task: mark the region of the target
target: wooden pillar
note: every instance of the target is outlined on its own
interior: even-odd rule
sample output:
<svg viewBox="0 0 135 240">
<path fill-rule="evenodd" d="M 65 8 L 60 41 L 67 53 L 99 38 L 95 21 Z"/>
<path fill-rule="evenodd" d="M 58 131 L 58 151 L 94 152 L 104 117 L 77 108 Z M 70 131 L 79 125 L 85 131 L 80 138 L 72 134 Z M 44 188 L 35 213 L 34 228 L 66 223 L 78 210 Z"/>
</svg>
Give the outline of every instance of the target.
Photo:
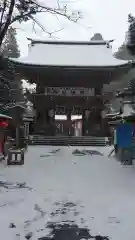
<svg viewBox="0 0 135 240">
<path fill-rule="evenodd" d="M 69 120 L 70 122 L 71 118 L 71 111 L 68 111 L 67 114 L 67 120 Z"/>
<path fill-rule="evenodd" d="M 24 137 L 27 138 L 29 134 L 29 122 L 25 122 L 24 125 Z"/>
<path fill-rule="evenodd" d="M 108 123 L 108 120 L 106 118 L 106 113 L 107 113 L 106 109 L 103 109 L 101 112 L 101 127 L 102 135 L 107 137 L 111 135 L 111 131 L 110 127 Z"/>
<path fill-rule="evenodd" d="M 47 110 L 47 119 L 48 125 L 47 126 L 49 131 L 49 135 L 55 135 L 56 133 L 55 117 L 55 109 L 51 108 Z"/>
<path fill-rule="evenodd" d="M 67 115 L 67 133 L 70 137 L 72 134 L 71 129 L 72 125 L 71 118 L 71 112 L 72 111 L 68 110 Z"/>
<path fill-rule="evenodd" d="M 82 115 L 82 136 L 85 136 L 85 132 L 86 130 L 85 127 L 86 129 L 85 122 L 85 110 L 83 110 Z"/>
<path fill-rule="evenodd" d="M 89 122 L 90 114 L 90 110 L 86 109 L 84 111 L 83 109 L 82 118 L 82 135 L 86 136 L 89 135 L 90 125 L 90 120 Z"/>
<path fill-rule="evenodd" d="M 55 119 L 55 110 L 53 108 L 49 108 L 51 109 L 48 109 L 47 113 L 48 117 L 48 121 L 51 122 L 53 122 Z"/>
</svg>

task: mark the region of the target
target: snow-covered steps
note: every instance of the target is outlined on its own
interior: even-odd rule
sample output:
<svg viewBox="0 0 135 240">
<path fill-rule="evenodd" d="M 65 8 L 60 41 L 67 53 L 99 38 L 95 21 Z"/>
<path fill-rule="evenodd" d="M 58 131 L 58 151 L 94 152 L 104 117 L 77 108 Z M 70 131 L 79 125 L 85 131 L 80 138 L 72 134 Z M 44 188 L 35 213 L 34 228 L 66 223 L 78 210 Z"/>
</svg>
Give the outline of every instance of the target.
<svg viewBox="0 0 135 240">
<path fill-rule="evenodd" d="M 108 143 L 108 138 L 104 137 L 86 136 L 81 136 L 77 137 L 73 136 L 52 136 L 34 135 L 30 135 L 29 138 L 29 145 L 44 145 L 61 146 L 65 146 L 69 145 L 74 146 L 106 146 Z"/>
</svg>

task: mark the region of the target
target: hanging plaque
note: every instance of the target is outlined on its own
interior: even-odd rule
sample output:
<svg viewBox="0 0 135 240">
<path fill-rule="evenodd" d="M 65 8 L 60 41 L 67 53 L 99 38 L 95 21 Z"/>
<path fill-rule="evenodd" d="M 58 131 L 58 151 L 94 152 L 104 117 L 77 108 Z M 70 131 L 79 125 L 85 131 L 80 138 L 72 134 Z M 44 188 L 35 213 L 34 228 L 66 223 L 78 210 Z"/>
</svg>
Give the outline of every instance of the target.
<svg viewBox="0 0 135 240">
<path fill-rule="evenodd" d="M 45 95 L 63 96 L 87 96 L 85 97 L 94 96 L 95 94 L 95 89 L 93 88 L 78 88 L 62 87 L 49 87 L 45 88 Z"/>
</svg>

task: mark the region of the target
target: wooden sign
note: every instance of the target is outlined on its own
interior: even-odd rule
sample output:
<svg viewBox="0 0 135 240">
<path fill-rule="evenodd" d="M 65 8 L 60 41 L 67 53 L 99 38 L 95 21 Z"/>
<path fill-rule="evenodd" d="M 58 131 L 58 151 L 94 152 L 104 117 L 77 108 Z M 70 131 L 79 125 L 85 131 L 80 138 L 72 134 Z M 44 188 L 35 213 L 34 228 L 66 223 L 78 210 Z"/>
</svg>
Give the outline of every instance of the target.
<svg viewBox="0 0 135 240">
<path fill-rule="evenodd" d="M 87 96 L 85 97 L 94 96 L 95 94 L 95 89 L 93 88 L 77 88 L 61 87 L 49 87 L 45 88 L 45 95 L 48 96 Z"/>
</svg>

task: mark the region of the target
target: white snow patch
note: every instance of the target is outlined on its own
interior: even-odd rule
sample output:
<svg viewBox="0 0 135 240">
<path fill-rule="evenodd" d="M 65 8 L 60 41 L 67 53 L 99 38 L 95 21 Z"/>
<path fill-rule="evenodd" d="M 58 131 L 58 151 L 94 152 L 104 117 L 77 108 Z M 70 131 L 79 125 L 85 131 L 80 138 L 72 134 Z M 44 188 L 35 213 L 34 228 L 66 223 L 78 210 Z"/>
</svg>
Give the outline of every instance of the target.
<svg viewBox="0 0 135 240">
<path fill-rule="evenodd" d="M 23 189 L 8 189 L 0 188 L 0 227 L 1 239 L 18 240 L 24 240 L 25 233 L 33 232 L 32 240 L 35 240 L 46 235 L 49 231 L 45 227 L 48 221 L 54 222 L 56 221 L 60 222 L 74 220 L 79 226 L 87 226 L 91 231 L 92 235 L 99 234 L 110 237 L 111 240 L 120 240 L 135 239 L 134 223 L 135 219 L 135 167 L 123 167 L 116 161 L 107 157 L 111 147 L 101 148 L 97 148 L 86 147 L 85 149 L 95 149 L 104 154 L 104 156 L 73 156 L 72 152 L 76 147 L 61 147 L 57 153 L 47 157 L 39 157 L 45 155 L 58 147 L 47 147 L 49 146 L 37 147 L 29 147 L 25 157 L 25 165 L 22 167 L 6 167 L 1 162 L 0 171 L 0 180 L 4 179 L 11 182 L 26 182 L 28 186 L 33 188 L 33 190 Z M 79 214 L 75 216 L 73 211 L 69 211 L 64 215 L 59 214 L 52 217 L 51 213 L 57 211 L 65 202 L 71 202 L 76 204 L 75 209 Z M 11 221 L 15 224 L 17 228 L 8 228 Z M 20 238 L 15 235 L 20 233 Z M 80 220 L 84 218 L 84 223 Z M 80 150 L 85 148 L 79 147 Z M 55 204 L 56 202 L 60 205 Z"/>
</svg>

